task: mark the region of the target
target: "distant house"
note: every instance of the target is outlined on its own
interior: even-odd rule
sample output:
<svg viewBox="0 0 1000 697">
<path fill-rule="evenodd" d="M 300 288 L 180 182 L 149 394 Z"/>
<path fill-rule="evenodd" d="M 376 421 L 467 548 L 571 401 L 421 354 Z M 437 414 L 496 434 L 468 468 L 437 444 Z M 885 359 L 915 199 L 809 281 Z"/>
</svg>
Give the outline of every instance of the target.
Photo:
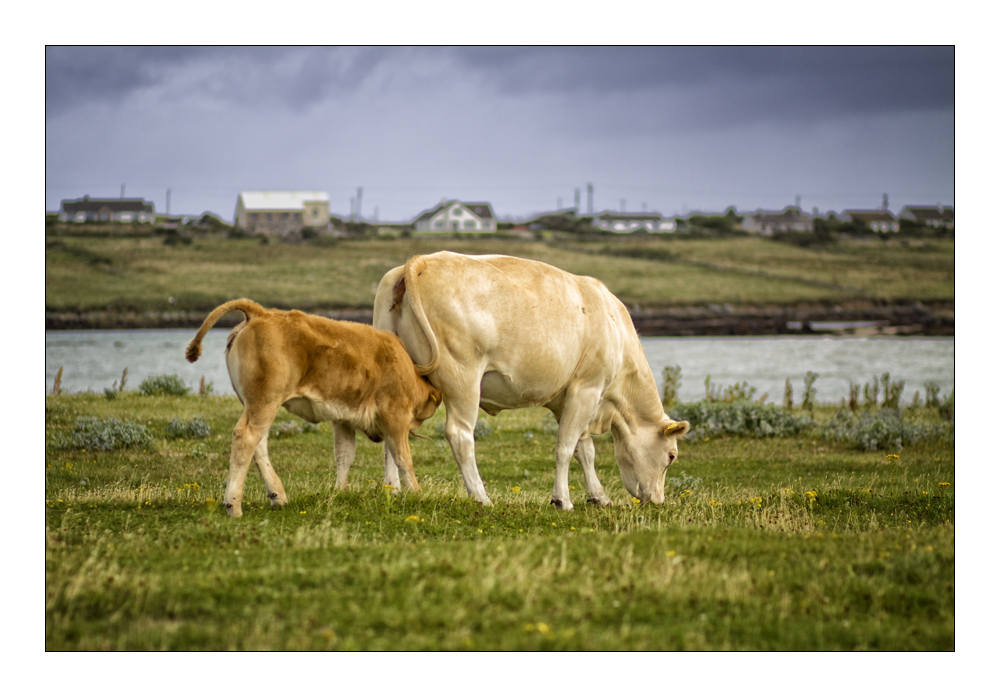
<svg viewBox="0 0 1000 697">
<path fill-rule="evenodd" d="M 155 223 L 154 204 L 140 198 L 132 199 L 121 198 L 111 199 L 91 198 L 85 195 L 82 199 L 68 200 L 62 200 L 59 218 L 60 222 L 73 222 L 82 223 L 86 222 Z"/>
<path fill-rule="evenodd" d="M 899 215 L 899 220 L 908 220 L 924 227 L 935 228 L 954 229 L 954 208 L 949 206 L 904 206 Z"/>
<path fill-rule="evenodd" d="M 846 210 L 837 218 L 843 222 L 851 222 L 858 223 L 875 232 L 899 232 L 899 223 L 889 210 L 877 209 L 875 210 Z"/>
<path fill-rule="evenodd" d="M 812 216 L 802 212 L 798 206 L 789 206 L 781 211 L 766 211 L 759 209 L 755 212 L 744 215 L 741 226 L 744 231 L 768 236 L 782 232 L 812 232 L 814 228 Z"/>
<path fill-rule="evenodd" d="M 235 225 L 251 233 L 280 234 L 301 230 L 306 227 L 326 230 L 330 227 L 329 204 L 329 195 L 322 191 L 244 191 L 239 193 L 235 215 Z"/>
<path fill-rule="evenodd" d="M 657 212 L 627 213 L 618 213 L 606 211 L 595 216 L 592 223 L 593 227 L 611 232 L 623 234 L 633 233 L 642 230 L 651 233 L 674 233 L 677 228 L 676 220 L 671 218 L 665 218 Z"/>
<path fill-rule="evenodd" d="M 419 232 L 444 233 L 449 232 L 488 232 L 496 230 L 496 221 L 490 204 L 485 202 L 463 202 L 456 200 L 442 200 L 442 202 L 433 208 L 423 212 L 413 221 L 414 231 Z"/>
</svg>

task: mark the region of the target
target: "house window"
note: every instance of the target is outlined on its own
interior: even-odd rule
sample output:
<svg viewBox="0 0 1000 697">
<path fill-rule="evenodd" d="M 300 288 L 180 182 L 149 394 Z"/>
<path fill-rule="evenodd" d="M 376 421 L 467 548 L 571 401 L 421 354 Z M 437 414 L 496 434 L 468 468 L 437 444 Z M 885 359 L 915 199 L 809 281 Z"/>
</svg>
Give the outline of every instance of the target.
<svg viewBox="0 0 1000 697">
<path fill-rule="evenodd" d="M 459 229 L 459 223 L 456 221 L 452 223 L 452 230 L 454 231 L 458 231 Z"/>
<path fill-rule="evenodd" d="M 131 214 L 126 212 L 127 213 L 124 213 L 120 214 L 120 218 L 119 218 L 121 222 L 129 222 L 133 219 L 132 218 Z"/>
<path fill-rule="evenodd" d="M 251 213 L 249 217 L 250 219 L 251 224 L 255 224 L 257 221 L 257 214 L 255 213 Z"/>
<path fill-rule="evenodd" d="M 300 222 L 300 214 L 298 213 L 294 213 L 293 215 L 293 219 L 296 223 L 299 222 Z"/>
<path fill-rule="evenodd" d="M 468 219 L 464 221 L 464 228 L 467 229 L 474 229 L 476 228 L 476 224 L 475 220 L 472 219 Z"/>
<path fill-rule="evenodd" d="M 287 223 L 289 215 L 288 213 L 283 213 L 282 216 L 282 221 Z"/>
<path fill-rule="evenodd" d="M 318 218 L 319 216 L 318 208 L 313 208 L 312 210 L 312 214 L 313 218 Z"/>
<path fill-rule="evenodd" d="M 444 221 L 440 220 L 439 220 L 434 223 L 434 228 L 439 230 L 443 230 L 444 228 Z"/>
<path fill-rule="evenodd" d="M 459 207 L 455 207 L 452 211 L 452 215 L 455 216 L 460 216 L 463 214 L 463 210 Z"/>
<path fill-rule="evenodd" d="M 271 223 L 272 221 L 272 215 L 271 213 L 267 213 L 266 216 L 266 222 Z"/>
<path fill-rule="evenodd" d="M 86 220 L 86 213 L 84 212 L 78 212 L 75 216 L 75 220 L 78 222 L 85 222 Z"/>
</svg>

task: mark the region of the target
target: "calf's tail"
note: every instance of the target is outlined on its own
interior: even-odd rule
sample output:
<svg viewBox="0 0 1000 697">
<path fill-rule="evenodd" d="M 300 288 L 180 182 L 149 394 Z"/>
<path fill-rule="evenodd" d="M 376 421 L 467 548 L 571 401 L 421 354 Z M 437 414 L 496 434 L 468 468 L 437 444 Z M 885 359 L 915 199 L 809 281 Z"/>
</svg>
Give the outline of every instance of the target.
<svg viewBox="0 0 1000 697">
<path fill-rule="evenodd" d="M 427 375 L 436 370 L 440 363 L 440 353 L 438 341 L 430 325 L 423 307 L 419 292 L 418 277 L 426 268 L 427 262 L 423 256 L 414 256 L 406 263 L 400 286 L 393 293 L 397 305 L 402 299 L 403 292 L 408 295 L 411 308 L 418 323 L 425 337 L 431 353 L 431 357 L 429 363 L 414 365 L 418 375 Z"/>
<path fill-rule="evenodd" d="M 266 309 L 254 301 L 244 298 L 227 301 L 213 310 L 203 322 L 196 335 L 187 346 L 185 354 L 186 359 L 193 364 L 201 355 L 201 343 L 205 335 L 216 323 L 222 316 L 234 310 L 238 310 L 244 313 L 248 320 L 266 313 Z"/>
</svg>

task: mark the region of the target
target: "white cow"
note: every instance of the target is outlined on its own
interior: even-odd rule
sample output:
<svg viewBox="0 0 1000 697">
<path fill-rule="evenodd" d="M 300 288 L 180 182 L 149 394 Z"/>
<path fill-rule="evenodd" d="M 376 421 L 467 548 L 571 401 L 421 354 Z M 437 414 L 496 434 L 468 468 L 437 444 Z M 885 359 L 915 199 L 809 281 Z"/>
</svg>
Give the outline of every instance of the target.
<svg viewBox="0 0 1000 697">
<path fill-rule="evenodd" d="M 541 406 L 550 409 L 559 424 L 556 447 L 556 471 L 551 503 L 565 510 L 572 510 L 568 481 L 569 462 L 574 453 L 582 466 L 589 500 L 602 505 L 611 504 L 594 470 L 595 449 L 589 435 L 612 431 L 616 458 L 625 489 L 641 501 L 663 503 L 665 472 L 678 455 L 677 440 L 688 431 L 689 423 L 673 421 L 664 413 L 651 371 L 626 308 L 597 279 L 572 275 L 544 263 L 499 255 L 471 256 L 443 252 L 411 258 L 406 265 L 387 272 L 378 286 L 374 308 L 374 327 L 397 334 L 418 368 L 443 394 L 447 413 L 445 432 L 469 494 L 485 505 L 491 505 L 475 461 L 473 431 L 480 406 L 492 416 L 506 409 Z M 386 482 L 395 479 L 396 464 L 386 452 Z"/>
</svg>

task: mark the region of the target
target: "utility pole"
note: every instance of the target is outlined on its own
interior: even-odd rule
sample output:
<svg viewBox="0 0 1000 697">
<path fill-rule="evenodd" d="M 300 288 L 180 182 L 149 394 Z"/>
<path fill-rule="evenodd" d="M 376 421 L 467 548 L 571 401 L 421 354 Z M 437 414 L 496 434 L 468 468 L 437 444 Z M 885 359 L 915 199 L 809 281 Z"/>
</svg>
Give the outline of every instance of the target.
<svg viewBox="0 0 1000 697">
<path fill-rule="evenodd" d="M 170 206 L 171 190 L 172 189 L 168 188 L 166 194 L 166 215 L 168 215 L 169 217 L 170 211 Z"/>
<path fill-rule="evenodd" d="M 882 202 L 882 210 L 887 212 L 888 208 L 888 198 L 889 198 L 887 193 L 883 193 Z"/>
<path fill-rule="evenodd" d="M 580 210 L 580 206 L 581 192 L 579 188 L 576 188 L 574 194 L 574 207 L 575 211 L 579 216 Z"/>
<path fill-rule="evenodd" d="M 800 208 L 801 196 L 802 195 L 796 194 L 795 199 L 795 208 L 798 209 Z"/>
<path fill-rule="evenodd" d="M 121 186 L 121 191 L 120 198 L 123 199 L 124 199 L 125 188 L 125 184 L 123 183 Z"/>
<path fill-rule="evenodd" d="M 587 186 L 587 190 L 588 202 L 587 211 L 588 215 L 593 215 L 593 184 L 588 182 Z"/>
<path fill-rule="evenodd" d="M 356 210 L 358 221 L 362 221 L 362 216 L 361 212 L 362 208 L 362 196 L 363 188 L 359 186 L 357 189 L 357 201 Z"/>
<path fill-rule="evenodd" d="M 350 218 L 353 223 L 356 219 L 356 199 L 353 197 L 351 197 L 350 202 Z"/>
</svg>

